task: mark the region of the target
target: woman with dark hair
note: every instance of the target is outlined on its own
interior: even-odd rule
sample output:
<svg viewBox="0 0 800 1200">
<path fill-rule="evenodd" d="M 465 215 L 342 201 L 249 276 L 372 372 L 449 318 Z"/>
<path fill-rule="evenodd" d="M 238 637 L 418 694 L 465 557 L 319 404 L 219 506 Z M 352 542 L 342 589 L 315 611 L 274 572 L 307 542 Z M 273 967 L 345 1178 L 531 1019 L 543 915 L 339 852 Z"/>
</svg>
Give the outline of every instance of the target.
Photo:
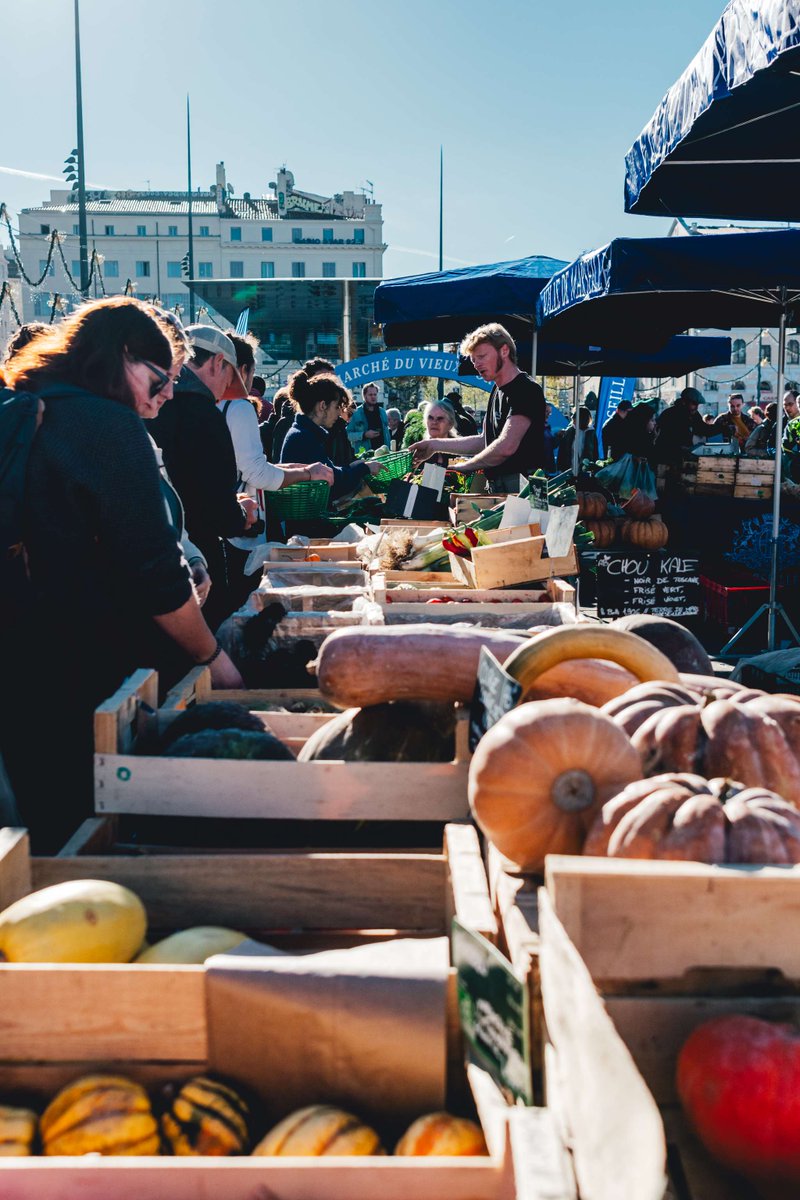
<svg viewBox="0 0 800 1200">
<path fill-rule="evenodd" d="M 330 497 L 335 499 L 356 490 L 368 474 L 377 474 L 381 468 L 380 459 L 369 463 L 357 460 L 344 467 L 335 465 L 330 457 L 329 432 L 342 412 L 351 401 L 350 393 L 335 375 L 326 374 L 309 377 L 305 370 L 300 370 L 291 377 L 289 386 L 290 400 L 295 409 L 296 415 L 283 443 L 281 461 L 305 461 L 305 455 L 314 455 L 309 461 L 321 461 L 333 469 L 334 480 Z"/>
<path fill-rule="evenodd" d="M 592 415 L 587 406 L 579 406 L 577 413 L 579 436 L 579 461 L 588 460 L 592 462 L 596 461 L 599 455 L 597 437 L 592 425 Z M 573 411 L 571 424 L 558 435 L 556 459 L 556 466 L 559 471 L 572 469 L 574 443 L 576 434 L 576 410 Z"/>
<path fill-rule="evenodd" d="M 27 604 L 1 631 L 4 713 L 0 725 L 0 746 L 19 808 L 37 853 L 55 852 L 93 810 L 93 711 L 137 668 L 158 665 L 160 636 L 183 655 L 184 665 L 209 664 L 215 686 L 241 687 L 241 678 L 203 619 L 175 533 L 168 520 L 153 449 L 137 410 L 157 394 L 171 395 L 177 346 L 168 329 L 135 300 L 118 297 L 90 303 L 34 340 L 0 369 L 0 384 L 14 392 L 38 394 L 44 405 L 42 422 L 31 446 L 23 502 L 23 532 L 30 584 Z M 44 684 L 62 698 L 56 719 L 43 724 L 41 708 Z"/>
</svg>

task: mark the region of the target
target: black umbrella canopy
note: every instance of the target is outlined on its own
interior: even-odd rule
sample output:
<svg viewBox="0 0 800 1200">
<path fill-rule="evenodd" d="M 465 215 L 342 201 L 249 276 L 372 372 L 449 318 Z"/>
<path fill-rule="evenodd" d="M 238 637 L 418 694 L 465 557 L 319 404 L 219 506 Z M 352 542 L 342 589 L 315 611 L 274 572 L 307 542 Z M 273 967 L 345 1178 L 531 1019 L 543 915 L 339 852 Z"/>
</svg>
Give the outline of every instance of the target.
<svg viewBox="0 0 800 1200">
<path fill-rule="evenodd" d="M 625 210 L 630 213 L 789 221 L 800 219 L 800 161 L 797 132 L 800 119 L 800 8 L 796 0 L 732 0 L 696 56 L 666 95 L 626 157 Z"/>
</svg>

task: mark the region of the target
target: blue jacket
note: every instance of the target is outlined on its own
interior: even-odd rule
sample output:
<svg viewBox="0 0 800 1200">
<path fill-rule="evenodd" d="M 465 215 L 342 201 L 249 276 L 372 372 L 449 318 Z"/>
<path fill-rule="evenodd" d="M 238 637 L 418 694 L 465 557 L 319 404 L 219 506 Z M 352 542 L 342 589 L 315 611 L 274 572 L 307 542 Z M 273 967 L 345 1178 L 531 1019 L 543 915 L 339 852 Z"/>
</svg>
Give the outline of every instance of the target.
<svg viewBox="0 0 800 1200">
<path fill-rule="evenodd" d="M 361 450 L 374 451 L 379 447 L 375 439 L 368 439 L 364 436 L 369 426 L 365 409 L 362 402 L 356 409 L 347 426 L 348 437 L 356 454 Z M 384 444 L 389 448 L 391 443 L 387 416 L 384 408 L 379 404 L 378 408 L 383 434 Z"/>
<path fill-rule="evenodd" d="M 335 499 L 356 490 L 369 471 L 366 463 L 357 461 L 346 467 L 336 467 L 328 455 L 328 432 L 302 413 L 297 413 L 282 446 L 280 457 L 281 462 L 310 464 L 321 461 L 333 469 L 334 481 L 330 498 Z"/>
</svg>

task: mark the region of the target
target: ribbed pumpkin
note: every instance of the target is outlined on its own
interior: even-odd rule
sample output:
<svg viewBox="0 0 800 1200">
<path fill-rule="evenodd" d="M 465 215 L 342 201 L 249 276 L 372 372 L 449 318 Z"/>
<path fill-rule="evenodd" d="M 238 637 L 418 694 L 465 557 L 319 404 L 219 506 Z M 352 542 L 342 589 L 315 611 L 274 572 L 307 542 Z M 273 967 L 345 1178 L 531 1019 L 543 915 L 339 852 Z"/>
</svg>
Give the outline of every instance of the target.
<svg viewBox="0 0 800 1200">
<path fill-rule="evenodd" d="M 488 1153 L 483 1133 L 479 1126 L 471 1120 L 453 1116 L 446 1112 L 437 1112 L 420 1117 L 412 1124 L 395 1147 L 395 1156 L 480 1156 Z"/>
<path fill-rule="evenodd" d="M 139 898 L 127 888 L 111 881 L 79 879 L 56 884 L 36 891 L 18 900 L 0 913 L 0 957 L 10 962 L 129 962 L 137 952 L 145 937 L 147 922 L 145 910 Z"/>
<path fill-rule="evenodd" d="M 644 520 L 630 519 L 623 521 L 621 533 L 622 541 L 647 551 L 652 551 L 660 549 L 666 546 L 669 536 L 667 527 L 660 518 L 653 517 Z"/>
<path fill-rule="evenodd" d="M 36 1135 L 38 1119 L 36 1113 L 28 1109 L 3 1105 L 0 1105 L 0 1157 L 19 1157 L 31 1155 L 33 1142 Z"/>
<path fill-rule="evenodd" d="M 709 703 L 668 707 L 648 717 L 632 735 L 632 741 L 641 755 L 645 774 L 650 776 L 675 771 L 699 774 L 706 778 L 722 776 L 737 780 L 749 787 L 765 787 L 800 808 L 800 705 L 795 702 L 764 694 L 744 692 L 729 699 L 713 700 Z"/>
<path fill-rule="evenodd" d="M 627 736 L 611 719 L 596 709 L 573 700 L 563 699 L 525 703 L 504 715 L 482 738 L 471 761 L 469 775 L 469 799 L 473 815 L 484 833 L 510 861 L 526 872 L 541 870 L 547 853 L 580 854 L 588 830 L 601 806 L 630 782 L 641 777 L 641 761 Z"/>
<path fill-rule="evenodd" d="M 598 549 L 610 547 L 616 539 L 617 523 L 611 518 L 605 519 L 584 519 L 585 528 L 593 535 L 593 546 Z"/>
<path fill-rule="evenodd" d="M 607 501 L 601 493 L 591 492 L 579 492 L 577 496 L 578 502 L 578 516 L 580 520 L 597 520 L 605 516 L 607 509 Z"/>
<path fill-rule="evenodd" d="M 246 1153 L 250 1138 L 249 1129 L 250 1111 L 248 1105 L 233 1088 L 219 1080 L 208 1076 L 197 1076 L 186 1082 L 175 1097 L 168 1111 L 162 1113 L 161 1122 L 163 1134 L 173 1154 L 181 1156 L 226 1156 Z"/>
<path fill-rule="evenodd" d="M 254 1156 L 360 1156 L 383 1155 L 385 1151 L 376 1132 L 361 1122 L 359 1118 L 333 1106 L 317 1105 L 298 1110 L 286 1117 L 267 1134 L 252 1152 Z"/>
<path fill-rule="evenodd" d="M 645 859 L 689 860 L 713 864 L 732 863 L 791 865 L 800 861 L 800 813 L 777 794 L 762 788 L 747 788 L 724 777 L 707 780 L 691 774 L 666 774 L 633 783 L 605 805 L 585 840 L 584 853 L 588 855 Z"/>
<path fill-rule="evenodd" d="M 699 676 L 683 676 L 681 683 L 658 681 L 639 684 L 605 703 L 602 710 L 614 719 L 630 738 L 648 718 L 667 709 L 682 706 L 698 706 L 716 699 L 730 699 L 745 690 L 739 684 L 711 678 L 706 680 Z"/>
<path fill-rule="evenodd" d="M 145 1088 L 124 1077 L 97 1074 L 85 1076 L 60 1091 L 47 1108 L 40 1119 L 40 1130 L 44 1154 L 50 1156 L 77 1156 L 93 1153 L 110 1156 L 157 1155 L 161 1149 L 158 1128 Z"/>
</svg>

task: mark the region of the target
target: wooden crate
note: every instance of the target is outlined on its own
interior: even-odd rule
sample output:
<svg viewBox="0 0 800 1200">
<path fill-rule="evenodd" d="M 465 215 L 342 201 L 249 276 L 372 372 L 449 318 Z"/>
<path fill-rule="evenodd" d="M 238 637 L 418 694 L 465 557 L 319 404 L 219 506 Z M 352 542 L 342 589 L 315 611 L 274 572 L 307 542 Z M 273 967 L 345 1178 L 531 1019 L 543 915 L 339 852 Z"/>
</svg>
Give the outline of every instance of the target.
<svg viewBox="0 0 800 1200">
<path fill-rule="evenodd" d="M 308 562 L 310 554 L 316 555 L 319 560 L 325 562 L 343 563 L 348 562 L 354 563 L 357 559 L 357 543 L 343 542 L 336 543 L 312 541 L 308 546 L 271 546 L 268 552 L 267 563 L 287 562 Z"/>
<path fill-rule="evenodd" d="M 146 906 L 150 931 L 158 936 L 197 925 L 224 925 L 281 948 L 326 948 L 397 936 L 426 937 L 448 935 L 453 915 L 494 942 L 496 929 L 476 834 L 472 825 L 447 825 L 440 852 L 374 852 L 146 855 L 91 854 L 31 859 L 25 830 L 0 829 L 0 904 L 4 907 L 33 890 L 77 878 L 109 879 L 133 890 Z M 125 964 L 0 964 L 4 1031 L 0 1062 L 23 1063 L 31 1059 L 78 1063 L 98 1058 L 123 1061 L 147 1058 L 198 1063 L 208 1055 L 203 966 L 168 966 Z"/>
<path fill-rule="evenodd" d="M 545 540 L 544 536 L 524 536 L 506 540 L 508 531 L 495 531 L 500 537 L 489 536 L 493 544 L 474 547 L 469 558 L 449 554 L 453 575 L 471 587 L 485 590 L 508 587 L 578 573 L 577 555 L 573 544 L 565 557 L 544 558 Z"/>
<path fill-rule="evenodd" d="M 453 763 L 279 762 L 172 758 L 135 752 L 164 723 L 175 718 L 175 709 L 157 710 L 157 677 L 153 671 L 138 671 L 95 713 L 95 811 L 99 816 L 120 813 L 152 816 L 298 820 L 303 821 L 446 821 L 466 818 L 469 814 L 467 798 L 468 753 L 466 712 L 456 723 L 456 755 Z M 295 722 L 299 738 L 307 723 L 298 714 L 290 714 L 280 723 L 285 735 Z M 210 701 L 232 698 L 230 693 L 214 691 L 205 696 Z M 255 699 L 262 694 L 244 693 Z"/>
<path fill-rule="evenodd" d="M 196 856 L 162 860 L 149 858 L 29 859 L 25 831 L 0 830 L 0 902 L 5 905 L 34 888 L 85 876 L 112 879 L 133 889 L 144 899 L 152 925 L 163 930 L 201 923 L 228 923 L 285 948 L 320 948 L 369 940 L 364 924 L 425 936 L 447 934 L 452 914 L 493 938 L 494 928 L 475 832 L 467 825 L 448 829 L 444 854 L 423 856 L 279 855 L 224 861 Z M 40 1105 L 71 1079 L 96 1070 L 113 1070 L 150 1086 L 181 1080 L 206 1068 L 209 1054 L 204 967 L 82 964 L 1 964 L 0 975 L 4 1005 L 4 1035 L 0 1057 L 0 1098 L 22 1091 Z M 135 1158 L 0 1159 L 0 1193 L 4 1200 L 76 1200 L 83 1196 L 107 1200 L 252 1200 L 276 1196 L 289 1200 L 371 1200 L 375 1196 L 424 1200 L 513 1200 L 504 1161 L 506 1109 L 486 1074 L 470 1066 L 468 1083 L 492 1153 L 482 1160 L 311 1160 Z M 451 970 L 447 998 L 448 1090 L 461 1097 L 464 1083 L 454 975 Z"/>
<path fill-rule="evenodd" d="M 487 627 L 507 624 L 508 618 L 515 618 L 518 628 L 527 628 L 545 622 L 551 614 L 555 603 L 564 603 L 574 609 L 576 604 L 575 587 L 560 579 L 546 579 L 542 587 L 534 589 L 471 589 L 462 585 L 452 588 L 440 585 L 398 589 L 386 573 L 373 576 L 373 599 L 382 607 L 387 625 L 412 620 L 439 623 L 467 620 Z"/>
<path fill-rule="evenodd" d="M 738 1012 L 795 1019 L 800 1015 L 800 943 L 791 935 L 800 899 L 800 868 L 720 868 L 690 863 L 553 857 L 546 862 L 546 890 L 539 894 L 540 960 L 544 1014 L 549 1041 L 545 1054 L 548 1099 L 567 1133 L 581 1193 L 608 1200 L 623 1195 L 640 1199 L 749 1200 L 754 1191 L 738 1177 L 713 1163 L 682 1120 L 674 1084 L 677 1053 L 692 1029 L 715 1015 Z M 664 1184 L 669 1147 L 669 1185 Z"/>
</svg>

